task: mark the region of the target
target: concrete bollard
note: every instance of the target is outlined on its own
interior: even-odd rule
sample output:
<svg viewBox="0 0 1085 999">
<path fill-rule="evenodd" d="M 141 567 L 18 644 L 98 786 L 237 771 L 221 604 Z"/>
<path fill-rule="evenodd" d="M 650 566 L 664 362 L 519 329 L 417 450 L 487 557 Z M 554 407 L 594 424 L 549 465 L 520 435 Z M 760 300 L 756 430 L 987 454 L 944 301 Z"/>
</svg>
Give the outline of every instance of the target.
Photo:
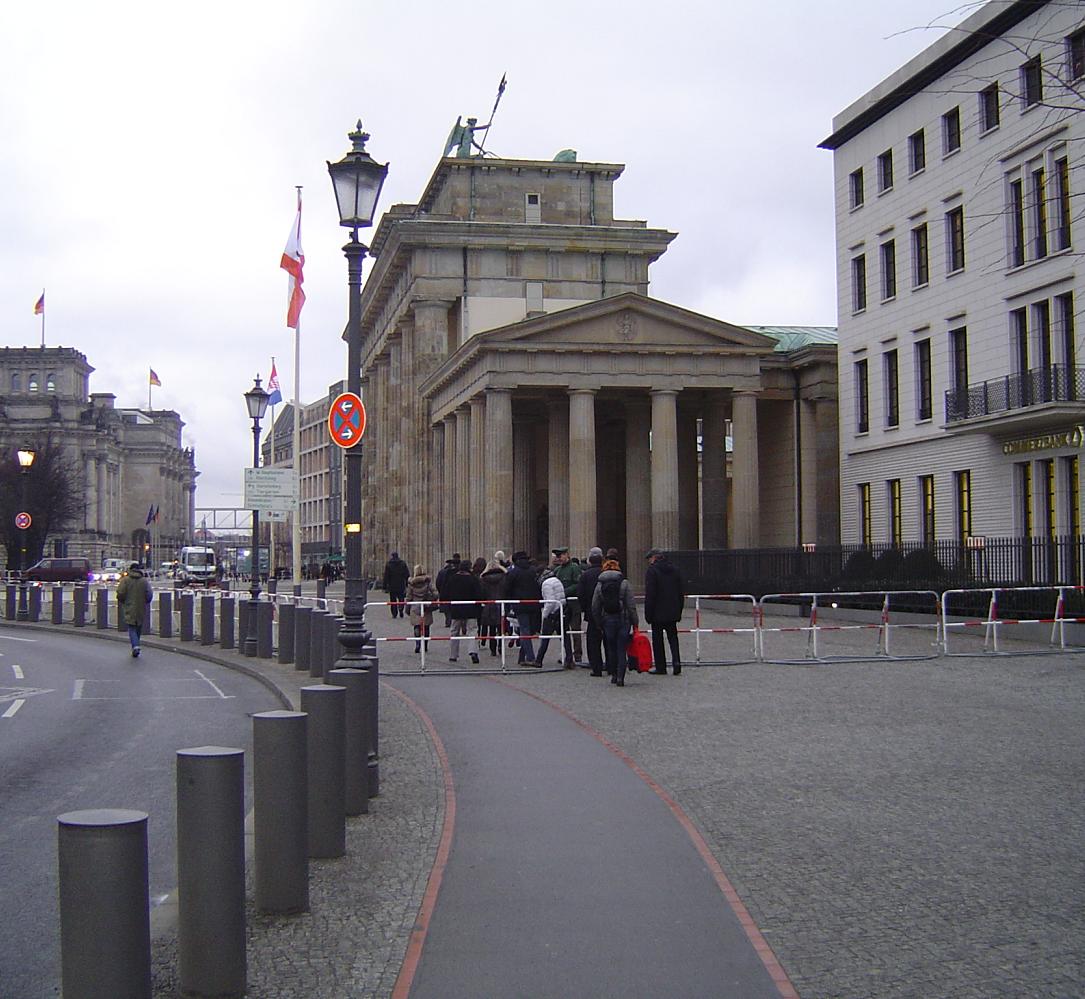
<svg viewBox="0 0 1085 999">
<path fill-rule="evenodd" d="M 172 592 L 163 592 L 159 594 L 159 617 L 157 634 L 163 638 L 173 638 L 173 633 Z"/>
<path fill-rule="evenodd" d="M 220 611 L 219 613 L 220 621 L 219 625 L 220 647 L 225 650 L 235 649 L 235 598 L 231 596 L 223 596 L 219 602 Z"/>
<path fill-rule="evenodd" d="M 315 609 L 311 612 L 310 625 L 310 648 L 309 673 L 311 678 L 322 678 L 324 670 L 325 621 L 328 615 L 327 611 Z"/>
<path fill-rule="evenodd" d="M 326 582 L 323 578 L 317 579 L 316 590 L 316 595 L 318 600 L 324 600 L 326 597 Z"/>
<path fill-rule="evenodd" d="M 63 624 L 64 590 L 62 586 L 53 586 L 51 589 L 51 624 Z"/>
<path fill-rule="evenodd" d="M 200 596 L 200 641 L 203 646 L 213 645 L 215 640 L 215 606 L 216 602 L 214 594 L 205 594 Z"/>
<path fill-rule="evenodd" d="M 272 577 L 267 580 L 266 591 L 268 594 L 273 595 L 277 593 L 278 582 L 277 577 Z"/>
<path fill-rule="evenodd" d="M 42 604 L 42 587 L 38 586 L 30 586 L 28 595 L 29 619 L 32 623 L 40 621 Z"/>
<path fill-rule="evenodd" d="M 292 587 L 292 595 L 296 598 L 300 598 L 302 594 L 302 588 L 300 584 L 294 584 Z"/>
<path fill-rule="evenodd" d="M 9 621 L 15 620 L 17 612 L 17 602 L 18 588 L 16 584 L 12 583 L 8 583 L 5 588 L 5 619 Z"/>
<path fill-rule="evenodd" d="M 96 627 L 100 630 L 106 630 L 109 626 L 109 593 L 106 589 L 100 588 L 95 592 L 96 608 Z"/>
<path fill-rule="evenodd" d="M 280 603 L 278 607 L 279 622 L 277 660 L 281 664 L 291 664 L 294 660 L 294 633 L 295 605 L 291 603 Z"/>
<path fill-rule="evenodd" d="M 84 627 L 86 623 L 87 610 L 88 606 L 88 591 L 86 586 L 82 585 L 77 585 L 73 591 L 73 622 L 75 627 Z"/>
<path fill-rule="evenodd" d="M 257 606 L 257 657 L 269 660 L 273 655 L 273 639 L 274 605 L 267 601 L 261 601 Z"/>
<path fill-rule="evenodd" d="M 180 633 L 179 637 L 182 642 L 190 642 L 194 640 L 194 595 L 190 592 L 182 592 L 179 597 Z"/>
<path fill-rule="evenodd" d="M 296 670 L 308 672 L 310 663 L 311 633 L 311 621 L 312 609 L 308 607 L 298 606 L 295 611 L 294 634 L 294 664 Z"/>
<path fill-rule="evenodd" d="M 244 796 L 244 750 L 205 745 L 176 752 L 179 979 L 181 995 L 212 997 L 243 997 L 246 990 L 247 969 L 246 956 Z"/>
<path fill-rule="evenodd" d="M 309 908 L 307 729 L 308 717 L 305 713 L 280 710 L 253 714 L 253 758 L 254 863 L 255 903 L 260 912 L 285 915 L 306 912 Z"/>
<path fill-rule="evenodd" d="M 335 669 L 343 650 L 338 640 L 338 636 L 341 629 L 343 621 L 341 617 L 329 614 L 325 624 L 326 629 L 324 647 L 324 673 L 325 679 L 328 672 Z"/>
<path fill-rule="evenodd" d="M 346 689 L 345 706 L 345 758 L 344 787 L 345 809 L 349 817 L 368 813 L 368 762 L 370 741 L 368 699 L 369 678 L 366 670 L 353 668 L 331 669 L 325 676 L 325 682 L 342 686 Z"/>
<path fill-rule="evenodd" d="M 369 686 L 368 708 L 370 713 L 369 722 L 370 746 L 369 767 L 369 791 L 370 797 L 378 796 L 380 783 L 379 772 L 379 662 L 375 652 L 375 640 L 372 646 L 373 652 L 364 659 L 364 668 L 368 674 Z"/>
<path fill-rule="evenodd" d="M 116 808 L 67 812 L 58 817 L 58 839 L 61 978 L 62 995 L 84 999 L 114 999 L 119 996 L 148 999 L 152 996 L 148 880 L 147 813 Z"/>
<path fill-rule="evenodd" d="M 345 802 L 344 783 L 345 761 L 345 705 L 346 691 L 342 686 L 314 685 L 301 688 L 301 709 L 309 715 L 307 730 L 308 818 L 308 851 L 310 858 L 336 858 L 345 853 Z"/>
</svg>

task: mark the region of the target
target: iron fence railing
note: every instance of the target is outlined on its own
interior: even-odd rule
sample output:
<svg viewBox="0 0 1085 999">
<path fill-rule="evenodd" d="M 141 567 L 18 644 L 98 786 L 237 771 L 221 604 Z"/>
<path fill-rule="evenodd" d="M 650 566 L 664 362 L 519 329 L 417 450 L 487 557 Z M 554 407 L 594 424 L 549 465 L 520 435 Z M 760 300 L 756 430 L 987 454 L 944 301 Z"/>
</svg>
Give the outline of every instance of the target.
<svg viewBox="0 0 1085 999">
<path fill-rule="evenodd" d="M 1051 365 L 946 391 L 945 410 L 947 423 L 1053 402 L 1085 401 L 1085 368 L 1062 365 Z"/>
</svg>

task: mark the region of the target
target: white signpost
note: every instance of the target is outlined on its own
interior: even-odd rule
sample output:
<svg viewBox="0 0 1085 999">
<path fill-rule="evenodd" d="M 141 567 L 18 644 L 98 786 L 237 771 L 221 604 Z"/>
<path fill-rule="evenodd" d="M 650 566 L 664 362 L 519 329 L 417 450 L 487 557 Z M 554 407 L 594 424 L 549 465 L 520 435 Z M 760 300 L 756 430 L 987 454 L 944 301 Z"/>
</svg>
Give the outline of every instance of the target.
<svg viewBox="0 0 1085 999">
<path fill-rule="evenodd" d="M 263 513 L 281 512 L 285 513 L 296 510 L 298 503 L 297 481 L 292 469 L 264 468 L 244 469 L 244 491 L 243 506 L 250 509 L 256 509 Z"/>
</svg>

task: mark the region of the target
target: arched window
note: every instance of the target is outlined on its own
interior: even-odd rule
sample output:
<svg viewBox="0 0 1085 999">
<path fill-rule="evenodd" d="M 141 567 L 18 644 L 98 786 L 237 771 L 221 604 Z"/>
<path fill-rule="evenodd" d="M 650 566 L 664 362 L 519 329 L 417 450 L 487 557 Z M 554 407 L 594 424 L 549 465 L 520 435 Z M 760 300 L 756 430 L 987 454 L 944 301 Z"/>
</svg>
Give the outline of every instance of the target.
<svg viewBox="0 0 1085 999">
<path fill-rule="evenodd" d="M 46 393 L 55 393 L 56 389 L 55 374 L 50 372 L 46 376 Z"/>
<path fill-rule="evenodd" d="M 38 377 L 37 373 L 33 372 L 28 375 L 28 391 L 35 394 L 39 389 Z"/>
<path fill-rule="evenodd" d="M 13 393 L 17 393 L 21 392 L 21 381 L 20 372 L 14 371 L 11 375 L 11 390 Z"/>
</svg>

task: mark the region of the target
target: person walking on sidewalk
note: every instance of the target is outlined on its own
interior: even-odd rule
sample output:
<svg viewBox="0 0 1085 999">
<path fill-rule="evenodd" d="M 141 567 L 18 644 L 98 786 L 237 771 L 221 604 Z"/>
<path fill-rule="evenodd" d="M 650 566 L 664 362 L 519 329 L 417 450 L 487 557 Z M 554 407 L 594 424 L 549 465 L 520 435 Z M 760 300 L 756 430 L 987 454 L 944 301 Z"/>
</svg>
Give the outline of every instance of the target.
<svg viewBox="0 0 1085 999">
<path fill-rule="evenodd" d="M 512 608 L 516 618 L 520 640 L 519 663 L 535 664 L 534 647 L 530 636 L 538 634 L 541 617 L 540 603 L 542 596 L 540 583 L 526 551 L 520 550 L 513 554 L 513 567 L 506 575 L 505 596 L 507 600 L 516 602 Z"/>
<path fill-rule="evenodd" d="M 564 608 L 566 633 L 572 639 L 573 657 L 576 665 L 581 665 L 583 657 L 581 608 L 577 598 L 579 581 L 582 574 L 582 565 L 570 558 L 567 547 L 552 549 L 555 557 L 555 574 L 563 586 L 566 598 Z"/>
<path fill-rule="evenodd" d="M 391 617 L 396 618 L 405 616 L 405 609 L 403 603 L 409 578 L 411 574 L 407 564 L 400 556 L 398 552 L 393 551 L 384 569 L 382 587 L 387 593 L 390 601 Z"/>
<path fill-rule="evenodd" d="M 593 598 L 592 613 L 602 632 L 606 657 L 607 672 L 611 674 L 611 682 L 623 687 L 626 670 L 626 651 L 632 628 L 639 625 L 639 618 L 630 585 L 621 572 L 619 562 L 609 558 L 603 564 Z"/>
<path fill-rule="evenodd" d="M 460 553 L 454 553 L 451 558 L 447 559 L 444 565 L 438 572 L 435 583 L 442 602 L 448 599 L 445 594 L 445 587 L 448 579 L 458 571 L 461 558 Z M 446 605 L 442 604 L 441 610 L 444 615 L 446 628 L 451 626 L 451 619 L 450 608 Z"/>
<path fill-rule="evenodd" d="M 645 593 L 644 612 L 645 620 L 651 625 L 653 653 L 655 666 L 651 672 L 658 675 L 667 675 L 664 647 L 664 634 L 670 647 L 673 675 L 681 674 L 681 662 L 677 626 L 684 609 L 684 588 L 681 574 L 660 549 L 652 548 L 647 553 L 648 566 L 645 577 Z"/>
<path fill-rule="evenodd" d="M 577 600 L 585 626 L 585 641 L 588 661 L 591 669 L 591 676 L 598 677 L 602 676 L 603 665 L 602 642 L 602 633 L 592 614 L 592 602 L 599 575 L 602 571 L 603 557 L 601 549 L 593 546 L 588 555 L 588 567 L 581 574 L 577 590 Z"/>
<path fill-rule="evenodd" d="M 433 617 L 433 605 L 440 598 L 434 587 L 430 575 L 426 573 L 423 565 L 417 563 L 414 567 L 413 573 L 407 584 L 406 598 L 411 622 L 416 640 L 414 650 L 415 654 L 428 648 L 428 639 Z"/>
<path fill-rule="evenodd" d="M 471 561 L 461 560 L 458 571 L 446 578 L 444 599 L 451 602 L 447 608 L 452 620 L 450 634 L 450 649 L 449 662 L 456 662 L 458 658 L 459 644 L 465 640 L 469 642 L 469 623 L 477 620 L 479 609 L 478 601 L 483 597 L 479 579 L 471 571 Z M 471 663 L 479 663 L 477 651 L 470 651 Z"/>
<path fill-rule="evenodd" d="M 146 618 L 147 610 L 152 598 L 152 586 L 143 574 L 139 563 L 132 563 L 127 573 L 121 580 L 117 588 L 118 610 L 127 626 L 132 658 L 139 658 L 141 651 L 140 646 L 142 631 Z"/>
</svg>

